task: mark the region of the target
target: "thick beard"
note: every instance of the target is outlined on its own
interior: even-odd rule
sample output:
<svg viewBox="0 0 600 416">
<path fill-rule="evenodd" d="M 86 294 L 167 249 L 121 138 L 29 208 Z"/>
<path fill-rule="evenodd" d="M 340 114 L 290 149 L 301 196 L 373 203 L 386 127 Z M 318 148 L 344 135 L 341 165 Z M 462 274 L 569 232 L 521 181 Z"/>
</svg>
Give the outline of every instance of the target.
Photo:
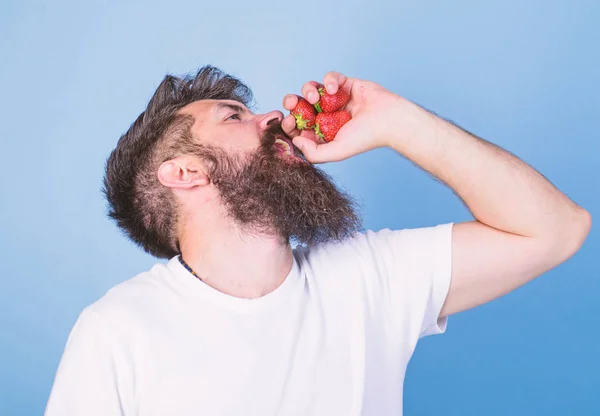
<svg viewBox="0 0 600 416">
<path fill-rule="evenodd" d="M 211 162 L 211 180 L 220 193 L 221 199 L 230 217 L 249 235 L 279 235 L 287 245 L 291 241 L 310 246 L 330 242 L 342 242 L 362 228 L 361 220 L 356 212 L 357 204 L 350 196 L 338 189 L 328 174 L 306 161 L 302 162 L 277 156 L 275 141 L 277 137 L 287 137 L 278 123 L 272 123 L 262 136 L 260 148 L 252 155 L 244 157 L 231 156 L 216 149 L 204 149 L 204 158 Z M 295 148 L 296 155 L 300 155 L 300 150 Z"/>
</svg>

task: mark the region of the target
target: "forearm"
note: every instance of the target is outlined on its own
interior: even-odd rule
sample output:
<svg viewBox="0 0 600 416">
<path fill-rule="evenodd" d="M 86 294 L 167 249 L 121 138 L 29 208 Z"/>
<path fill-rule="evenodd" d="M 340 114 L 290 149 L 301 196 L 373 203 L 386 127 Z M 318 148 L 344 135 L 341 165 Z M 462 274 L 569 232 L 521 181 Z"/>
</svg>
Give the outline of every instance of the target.
<svg viewBox="0 0 600 416">
<path fill-rule="evenodd" d="M 402 112 L 403 127 L 395 134 L 390 136 L 389 146 L 441 180 L 449 186 L 461 197 L 477 220 L 494 228 L 524 237 L 568 236 L 573 227 L 586 227 L 589 215 L 530 166 L 514 156 L 489 142 L 475 137 L 446 121 L 407 101 L 403 101 L 397 110 Z"/>
</svg>

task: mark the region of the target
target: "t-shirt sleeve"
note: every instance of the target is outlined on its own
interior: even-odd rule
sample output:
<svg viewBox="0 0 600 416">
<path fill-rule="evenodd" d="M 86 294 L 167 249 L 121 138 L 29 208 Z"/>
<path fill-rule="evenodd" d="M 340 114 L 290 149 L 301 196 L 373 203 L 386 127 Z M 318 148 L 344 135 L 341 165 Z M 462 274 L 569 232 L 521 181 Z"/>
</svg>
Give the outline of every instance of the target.
<svg viewBox="0 0 600 416">
<path fill-rule="evenodd" d="M 379 270 L 383 290 L 394 319 L 402 329 L 419 338 L 429 335 L 445 333 L 447 324 L 447 317 L 440 318 L 440 313 L 449 291 L 451 278 L 452 236 L 453 222 L 432 227 L 397 230 L 386 229 L 376 232 L 368 232 L 367 237 Z"/>
<path fill-rule="evenodd" d="M 126 413 L 119 388 L 118 375 L 116 369 L 115 352 L 111 345 L 110 333 L 101 318 L 94 312 L 88 308 L 82 312 L 70 333 L 66 346 L 57 371 L 46 409 L 45 416 L 75 416 L 83 415 L 124 416 Z"/>
</svg>

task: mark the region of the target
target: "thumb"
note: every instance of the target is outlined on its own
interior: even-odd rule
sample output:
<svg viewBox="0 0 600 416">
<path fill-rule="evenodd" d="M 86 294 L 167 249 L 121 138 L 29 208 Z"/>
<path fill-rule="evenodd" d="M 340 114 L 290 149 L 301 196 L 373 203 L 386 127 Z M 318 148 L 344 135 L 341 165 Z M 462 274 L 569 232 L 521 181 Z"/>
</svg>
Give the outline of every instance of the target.
<svg viewBox="0 0 600 416">
<path fill-rule="evenodd" d="M 314 141 L 308 138 L 300 136 L 296 136 L 293 140 L 294 145 L 300 149 L 308 161 L 312 163 L 322 163 L 338 161 L 343 159 L 345 157 L 340 157 L 340 152 L 335 150 L 339 145 L 339 143 L 331 142 L 322 144 L 318 144 Z"/>
</svg>

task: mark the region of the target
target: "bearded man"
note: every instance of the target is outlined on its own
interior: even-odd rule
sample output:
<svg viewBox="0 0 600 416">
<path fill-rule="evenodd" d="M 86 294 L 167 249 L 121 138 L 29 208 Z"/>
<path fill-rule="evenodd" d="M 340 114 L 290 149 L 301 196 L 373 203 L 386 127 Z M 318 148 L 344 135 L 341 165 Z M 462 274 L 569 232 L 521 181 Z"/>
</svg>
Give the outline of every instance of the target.
<svg viewBox="0 0 600 416">
<path fill-rule="evenodd" d="M 165 261 L 113 288 L 99 300 L 83 310 L 69 337 L 45 413 L 49 416 L 90 415 L 114 416 L 121 415 L 401 415 L 404 371 L 420 337 L 445 332 L 448 316 L 496 299 L 569 259 L 581 246 L 591 228 L 591 216 L 522 160 L 374 83 L 331 72 L 321 82 L 330 94 L 343 89 L 351 96 L 347 109 L 353 117 L 330 143 L 322 143 L 312 131 L 297 131 L 294 118 L 277 111 L 257 115 L 250 111 L 251 90 L 239 80 L 207 65 L 194 76 L 164 78 L 145 110 L 121 138 L 107 161 L 104 188 L 111 216 L 128 237 L 148 253 Z M 451 187 L 473 213 L 474 221 L 403 230 L 364 230 L 354 200 L 343 192 L 315 164 L 338 161 L 384 146 L 390 147 Z M 318 82 L 305 83 L 301 94 L 313 105 L 319 100 Z M 286 110 L 294 109 L 299 97 L 287 94 L 282 103 Z"/>
</svg>

